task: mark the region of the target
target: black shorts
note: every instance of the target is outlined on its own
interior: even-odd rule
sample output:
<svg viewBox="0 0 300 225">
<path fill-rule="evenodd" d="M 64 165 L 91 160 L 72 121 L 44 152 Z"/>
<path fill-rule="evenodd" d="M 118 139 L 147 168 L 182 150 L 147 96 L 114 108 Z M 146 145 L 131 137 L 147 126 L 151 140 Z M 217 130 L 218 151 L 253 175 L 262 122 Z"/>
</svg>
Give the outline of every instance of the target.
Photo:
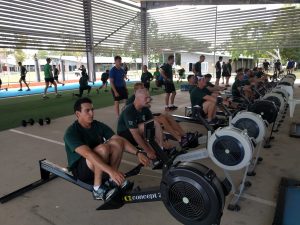
<svg viewBox="0 0 300 225">
<path fill-rule="evenodd" d="M 124 87 L 116 87 L 116 91 L 117 91 L 119 95 L 117 98 L 115 95 L 113 91 L 114 90 L 110 90 L 112 91 L 112 96 L 113 94 L 114 101 L 120 101 L 124 99 L 128 99 L 128 93 L 126 88 Z"/>
<path fill-rule="evenodd" d="M 76 163 L 72 170 L 72 175 L 73 173 L 74 177 L 80 180 L 85 183 L 90 184 L 92 185 L 94 182 L 94 174 L 93 172 L 88 166 L 85 158 L 81 157 Z"/>
<path fill-rule="evenodd" d="M 128 130 L 118 133 L 118 135 L 124 138 L 132 144 L 132 145 L 137 146 L 139 145 L 137 144 L 129 129 L 126 129 Z"/>
<path fill-rule="evenodd" d="M 49 82 L 53 84 L 54 82 L 54 78 L 52 77 L 50 78 L 45 78 L 45 82 Z"/>
<path fill-rule="evenodd" d="M 54 76 L 54 80 L 57 81 L 58 81 L 58 76 Z"/>
<path fill-rule="evenodd" d="M 150 83 L 143 83 L 145 88 L 149 89 L 150 87 Z"/>
<path fill-rule="evenodd" d="M 216 78 L 219 79 L 221 78 L 221 72 L 216 72 Z"/>
<path fill-rule="evenodd" d="M 228 73 L 222 73 L 222 76 L 225 77 L 230 77 L 230 74 Z"/>
<path fill-rule="evenodd" d="M 21 75 L 20 80 L 25 81 L 26 80 L 26 76 L 22 76 Z"/>
<path fill-rule="evenodd" d="M 108 82 L 108 80 L 106 79 L 101 79 L 101 80 L 103 84 L 107 84 Z"/>
<path fill-rule="evenodd" d="M 165 92 L 167 93 L 171 93 L 176 91 L 175 88 L 175 86 L 173 82 L 165 82 Z"/>
</svg>

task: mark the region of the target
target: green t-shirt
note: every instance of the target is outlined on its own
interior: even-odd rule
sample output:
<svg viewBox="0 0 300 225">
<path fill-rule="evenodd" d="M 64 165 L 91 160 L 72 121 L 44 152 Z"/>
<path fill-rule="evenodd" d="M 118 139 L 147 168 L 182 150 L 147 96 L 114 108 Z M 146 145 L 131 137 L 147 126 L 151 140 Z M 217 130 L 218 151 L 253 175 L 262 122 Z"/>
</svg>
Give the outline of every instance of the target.
<svg viewBox="0 0 300 225">
<path fill-rule="evenodd" d="M 89 148 L 93 149 L 100 144 L 104 143 L 104 141 L 110 139 L 114 134 L 113 130 L 105 124 L 95 120 L 91 123 L 91 128 L 84 128 L 80 125 L 78 121 L 75 121 L 66 131 L 64 136 L 65 148 L 67 154 L 68 162 L 68 169 L 72 169 L 75 164 L 82 156 L 75 152 L 76 148 L 83 145 L 87 145 Z"/>
<path fill-rule="evenodd" d="M 53 76 L 52 73 L 52 68 L 48 63 L 44 65 L 44 78 L 51 78 Z"/>
<path fill-rule="evenodd" d="M 201 106 L 205 102 L 204 97 L 211 94 L 209 90 L 206 88 L 201 89 L 198 87 L 197 87 L 193 89 L 190 94 L 191 105 L 194 106 L 198 105 Z"/>
<path fill-rule="evenodd" d="M 207 87 L 214 87 L 216 85 L 212 84 L 209 80 L 209 82 L 207 82 Z"/>
<path fill-rule="evenodd" d="M 139 111 L 135 108 L 134 104 L 129 104 L 124 110 L 121 114 L 118 121 L 117 132 L 119 134 L 129 129 L 134 129 L 138 128 L 138 124 L 143 123 L 153 118 L 153 116 L 149 108 L 144 107 L 141 111 Z"/>
<path fill-rule="evenodd" d="M 132 95 L 132 96 L 128 98 L 126 102 L 126 106 L 133 103 L 135 99 L 135 94 Z"/>
<path fill-rule="evenodd" d="M 197 61 L 199 62 L 195 63 L 194 67 L 196 72 L 196 74 L 194 75 L 199 76 L 201 77 L 202 75 L 201 66 L 201 62 Z"/>
<path fill-rule="evenodd" d="M 250 82 L 248 80 L 244 80 L 240 81 L 241 80 L 236 79 L 232 86 L 231 93 L 232 91 L 232 96 L 235 97 L 241 97 L 241 94 L 238 88 L 239 88 L 246 85 L 250 85 Z"/>
<path fill-rule="evenodd" d="M 141 78 L 141 82 L 145 84 L 150 83 L 150 82 L 153 78 L 152 74 L 149 72 L 145 72 L 147 73 L 142 73 Z"/>
<path fill-rule="evenodd" d="M 189 92 L 191 95 L 192 90 L 198 86 L 194 85 L 190 85 L 189 83 Z"/>
<path fill-rule="evenodd" d="M 166 77 L 172 81 L 173 79 L 173 73 L 172 66 L 170 64 L 166 63 L 162 65 L 161 68 L 165 73 Z"/>
<path fill-rule="evenodd" d="M 102 72 L 101 79 L 102 80 L 108 80 L 109 76 L 109 74 L 105 72 L 103 74 Z"/>
<path fill-rule="evenodd" d="M 155 71 L 153 74 L 155 79 L 158 80 L 160 76 L 160 72 L 159 71 Z"/>
</svg>

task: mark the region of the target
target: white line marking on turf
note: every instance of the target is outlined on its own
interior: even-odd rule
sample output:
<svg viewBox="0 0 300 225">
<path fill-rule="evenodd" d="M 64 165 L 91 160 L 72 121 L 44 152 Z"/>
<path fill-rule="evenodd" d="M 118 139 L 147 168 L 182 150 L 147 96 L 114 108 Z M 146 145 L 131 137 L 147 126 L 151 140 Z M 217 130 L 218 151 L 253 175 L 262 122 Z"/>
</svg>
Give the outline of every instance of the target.
<svg viewBox="0 0 300 225">
<path fill-rule="evenodd" d="M 57 141 L 50 139 L 35 135 L 27 133 L 13 129 L 10 129 L 10 131 L 16 133 L 31 137 L 42 140 L 53 143 L 64 146 L 64 143 L 62 142 Z"/>
<path fill-rule="evenodd" d="M 23 132 L 18 130 L 12 129 L 9 130 L 9 131 L 19 134 L 31 137 L 37 139 L 45 141 L 56 144 L 63 146 L 65 146 L 66 145 L 62 142 L 57 141 L 47 138 L 46 138 L 39 136 Z M 122 160 L 122 162 L 129 165 L 136 166 L 137 164 L 138 163 L 130 162 L 132 161 Z M 144 168 L 144 169 L 157 173 L 161 174 L 161 171 L 157 170 L 153 170 L 147 167 Z"/>
<path fill-rule="evenodd" d="M 244 193 L 243 193 L 241 197 L 242 198 L 253 201 L 266 205 L 273 207 L 276 207 L 276 203 L 271 201 L 267 200 L 254 196 Z"/>
</svg>

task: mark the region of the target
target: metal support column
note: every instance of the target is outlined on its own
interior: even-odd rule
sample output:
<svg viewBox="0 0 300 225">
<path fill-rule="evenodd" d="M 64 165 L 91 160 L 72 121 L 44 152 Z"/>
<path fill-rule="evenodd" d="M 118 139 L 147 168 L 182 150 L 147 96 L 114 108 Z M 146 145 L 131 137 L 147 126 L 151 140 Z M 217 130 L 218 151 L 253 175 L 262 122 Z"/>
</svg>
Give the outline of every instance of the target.
<svg viewBox="0 0 300 225">
<path fill-rule="evenodd" d="M 87 56 L 87 68 L 89 76 L 89 80 L 93 82 L 96 81 L 95 63 L 94 52 L 93 34 L 92 17 L 92 6 L 91 0 L 83 0 L 84 19 L 85 27 L 86 50 Z"/>
<path fill-rule="evenodd" d="M 214 45 L 214 68 L 216 64 L 216 46 L 217 32 L 217 22 L 218 18 L 217 20 L 218 14 L 218 8 L 216 5 L 215 24 L 215 30 Z M 214 73 L 216 76 L 216 69 L 214 69 L 215 73 Z"/>
<path fill-rule="evenodd" d="M 148 67 L 148 56 L 147 33 L 147 7 L 146 2 L 141 2 L 141 43 L 142 61 L 142 65 L 147 65 Z"/>
<path fill-rule="evenodd" d="M 38 59 L 36 53 L 34 56 L 35 63 L 35 67 L 36 77 L 37 82 L 40 82 L 41 81 L 40 76 L 40 71 Z"/>
<path fill-rule="evenodd" d="M 60 63 L 60 68 L 63 81 L 65 81 L 65 60 L 62 60 L 61 58 Z"/>
</svg>

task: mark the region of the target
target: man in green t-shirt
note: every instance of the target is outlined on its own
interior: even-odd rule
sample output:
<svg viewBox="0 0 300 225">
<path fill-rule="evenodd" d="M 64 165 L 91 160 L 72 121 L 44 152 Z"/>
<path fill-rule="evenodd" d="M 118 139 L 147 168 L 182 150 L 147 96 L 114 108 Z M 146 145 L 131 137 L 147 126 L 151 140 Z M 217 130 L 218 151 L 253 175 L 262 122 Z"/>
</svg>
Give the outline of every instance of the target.
<svg viewBox="0 0 300 225">
<path fill-rule="evenodd" d="M 242 68 L 241 68 L 237 70 L 237 74 L 235 80 L 235 81 L 232 86 L 231 92 L 234 99 L 237 99 L 242 97 L 242 95 L 247 96 L 245 97 L 250 98 L 253 96 L 253 92 L 251 89 L 251 85 L 249 81 L 248 80 L 244 80 L 244 72 Z"/>
<path fill-rule="evenodd" d="M 153 76 L 152 75 L 148 70 L 147 65 L 144 65 L 143 68 L 143 72 L 141 76 L 141 82 L 145 85 L 143 86 L 149 90 L 150 86 L 150 82 L 153 80 Z"/>
<path fill-rule="evenodd" d="M 77 119 L 66 131 L 64 137 L 65 147 L 68 160 L 68 167 L 76 178 L 84 182 L 94 185 L 93 192 L 94 199 L 100 200 L 104 200 L 113 194 L 117 186 L 124 188 L 128 187 L 129 182 L 125 180 L 124 174 L 118 170 L 121 162 L 122 156 L 124 151 L 137 155 L 139 162 L 145 165 L 149 164 L 148 158 L 143 154 L 139 154 L 140 152 L 131 144 L 126 140 L 117 135 L 115 135 L 111 128 L 101 122 L 94 120 L 94 110 L 92 102 L 89 98 L 81 98 L 76 101 L 74 105 L 74 112 L 77 118 Z M 102 184 L 102 177 L 103 173 L 108 174 L 110 178 L 106 183 Z"/>
<path fill-rule="evenodd" d="M 204 63 L 205 57 L 204 55 L 201 55 L 199 61 L 196 63 L 194 65 L 192 69 L 192 70 L 195 75 L 195 83 L 197 83 L 198 78 L 199 78 L 203 77 L 202 70 L 202 66 L 201 68 L 203 61 Z"/>
<path fill-rule="evenodd" d="M 57 85 L 54 79 L 52 71 L 52 68 L 50 64 L 51 60 L 52 59 L 48 58 L 46 60 L 47 63 L 44 66 L 44 72 L 45 86 L 43 98 L 46 99 L 50 98 L 47 96 L 46 96 L 49 85 L 49 83 L 53 84 L 55 89 L 56 97 L 62 96 L 58 93 L 57 89 Z"/>
<path fill-rule="evenodd" d="M 108 69 L 103 73 L 102 73 L 101 77 L 102 85 L 97 89 L 96 90 L 96 91 L 99 95 L 100 88 L 101 90 L 104 86 L 105 88 L 105 92 L 108 92 L 107 88 L 109 76 L 109 71 Z"/>
<path fill-rule="evenodd" d="M 220 91 L 222 91 L 226 89 L 225 87 L 222 87 L 212 84 L 210 81 L 212 77 L 212 75 L 210 74 L 206 74 L 204 77 L 204 78 L 206 81 L 206 88 L 212 93 L 217 96 L 218 96 Z"/>
<path fill-rule="evenodd" d="M 198 78 L 198 83 L 197 87 L 192 90 L 190 96 L 191 103 L 192 107 L 197 106 L 198 106 L 202 107 L 205 114 L 207 114 L 207 121 L 211 124 L 215 124 L 215 119 L 217 107 L 216 104 L 216 97 L 211 96 L 211 92 L 206 88 L 206 81 L 204 78 L 200 78 L 199 80 Z"/>
<path fill-rule="evenodd" d="M 174 105 L 175 95 L 176 97 L 176 91 L 175 86 L 173 80 L 173 72 L 172 67 L 174 63 L 174 55 L 169 55 L 167 63 L 164 64 L 161 68 L 160 72 L 164 80 L 165 90 L 166 94 L 165 99 L 165 110 L 168 111 L 172 110 L 176 110 L 178 107 Z M 170 101 L 170 106 L 169 104 Z"/>
<path fill-rule="evenodd" d="M 143 137 L 144 133 L 144 124 L 145 122 L 153 119 L 153 115 L 149 108 L 150 104 L 151 98 L 147 89 L 144 88 L 136 90 L 135 95 L 135 99 L 133 103 L 128 105 L 120 115 L 118 122 L 117 131 L 118 135 L 122 136 L 136 146 L 140 146 L 147 154 L 150 159 L 155 159 L 156 155 L 154 150 Z M 155 129 L 155 138 L 157 142 L 162 148 L 166 149 L 170 149 L 171 145 L 166 141 L 164 141 L 163 136 L 163 132 L 161 127 L 159 123 L 154 119 Z"/>
<path fill-rule="evenodd" d="M 189 91 L 190 95 L 192 91 L 196 86 L 195 81 L 195 76 L 193 75 L 188 75 L 187 79 L 189 86 Z"/>
</svg>

